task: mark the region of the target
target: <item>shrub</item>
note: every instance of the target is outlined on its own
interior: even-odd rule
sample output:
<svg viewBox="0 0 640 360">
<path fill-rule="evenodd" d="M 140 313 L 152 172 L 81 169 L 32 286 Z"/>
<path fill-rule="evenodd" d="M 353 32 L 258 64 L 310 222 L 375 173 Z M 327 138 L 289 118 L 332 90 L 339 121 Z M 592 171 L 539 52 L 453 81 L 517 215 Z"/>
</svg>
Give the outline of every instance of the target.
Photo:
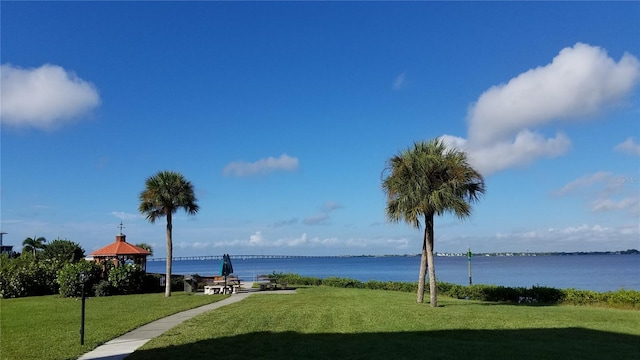
<svg viewBox="0 0 640 360">
<path fill-rule="evenodd" d="M 473 295 L 472 299 L 476 299 L 485 301 L 502 302 L 510 302 L 517 303 L 520 297 L 526 297 L 525 288 L 514 288 L 502 286 L 482 285 L 473 285 L 469 287 L 476 291 L 477 289 L 477 293 Z"/>
<path fill-rule="evenodd" d="M 562 290 L 562 303 L 573 305 L 597 305 L 620 308 L 627 308 L 636 309 L 640 308 L 640 291 L 622 289 L 614 291 L 599 293 L 594 291 L 571 289 Z"/>
<path fill-rule="evenodd" d="M 23 256 L 15 258 L 10 258 L 5 254 L 0 257 L 0 297 L 5 298 L 29 296 L 46 295 L 53 294 L 58 290 L 57 283 L 55 282 L 57 270 L 59 266 L 56 261 L 46 260 L 38 261 L 32 256 Z"/>
<path fill-rule="evenodd" d="M 54 259 L 62 263 L 71 262 L 77 262 L 84 258 L 84 249 L 78 244 L 74 242 L 67 240 L 63 240 L 57 239 L 46 245 L 45 245 L 42 256 L 48 259 Z"/>
<path fill-rule="evenodd" d="M 172 291 L 184 291 L 184 276 L 182 275 L 171 275 L 171 287 Z"/>
<path fill-rule="evenodd" d="M 299 274 L 283 273 L 274 273 L 270 275 L 269 274 L 269 278 L 275 279 L 279 283 L 283 282 L 289 284 L 319 286 L 323 283 L 322 279 L 317 278 L 313 277 L 301 276 Z"/>
<path fill-rule="evenodd" d="M 107 280 L 101 280 L 99 283 L 94 286 L 94 294 L 99 297 L 102 296 L 109 296 L 113 294 L 115 290 Z"/>
<path fill-rule="evenodd" d="M 525 289 L 525 298 L 535 299 L 536 302 L 547 304 L 552 304 L 561 303 L 565 296 L 563 291 L 555 288 L 548 287 L 532 286 L 532 289 Z"/>
<path fill-rule="evenodd" d="M 364 288 L 363 284 L 360 281 L 347 278 L 328 277 L 322 280 L 322 285 L 326 286 L 344 288 Z"/>
<path fill-rule="evenodd" d="M 133 264 L 126 264 L 109 270 L 108 281 L 118 294 L 127 294 L 138 293 L 142 290 L 145 273 L 143 269 L 139 265 Z"/>
<path fill-rule="evenodd" d="M 59 293 L 65 297 L 74 297 L 81 296 L 83 287 L 80 276 L 82 272 L 88 275 L 84 287 L 87 294 L 92 296 L 94 285 L 100 280 L 100 274 L 102 270 L 101 266 L 94 262 L 82 260 L 77 263 L 67 263 L 57 274 L 57 281 L 59 285 Z"/>
<path fill-rule="evenodd" d="M 401 282 L 395 282 L 389 281 L 385 282 L 374 280 L 370 280 L 362 284 L 364 288 L 374 290 L 384 290 L 406 292 L 413 292 L 417 291 L 417 283 Z"/>
<path fill-rule="evenodd" d="M 163 276 L 159 274 L 145 274 L 143 278 L 142 291 L 144 293 L 156 293 L 164 291 L 164 287 L 160 286 L 160 278 Z"/>
</svg>

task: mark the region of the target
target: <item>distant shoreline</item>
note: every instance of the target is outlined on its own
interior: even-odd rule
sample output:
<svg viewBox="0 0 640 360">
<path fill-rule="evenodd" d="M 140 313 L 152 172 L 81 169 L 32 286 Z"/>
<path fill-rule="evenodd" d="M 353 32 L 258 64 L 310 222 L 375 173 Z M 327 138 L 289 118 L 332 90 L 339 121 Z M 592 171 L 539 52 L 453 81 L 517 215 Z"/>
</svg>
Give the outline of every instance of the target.
<svg viewBox="0 0 640 360">
<path fill-rule="evenodd" d="M 640 251 L 633 249 L 627 249 L 629 250 L 609 251 L 581 252 L 502 252 L 480 253 L 472 253 L 472 257 L 503 257 L 526 256 L 575 256 L 598 255 L 639 255 Z M 231 255 L 231 259 L 242 259 L 243 257 L 252 258 L 267 258 L 274 259 L 297 258 L 364 258 L 387 257 L 419 257 L 421 254 L 404 254 L 402 255 Z M 173 258 L 174 261 L 190 260 L 215 260 L 221 256 L 214 255 L 212 256 L 198 256 L 176 257 Z M 459 253 L 437 252 L 433 256 L 442 257 L 467 257 L 468 253 Z M 146 260 L 150 262 L 157 261 L 165 261 L 167 258 L 150 258 Z"/>
<path fill-rule="evenodd" d="M 501 252 L 479 253 L 472 253 L 472 257 L 486 257 L 495 256 L 497 257 L 504 256 L 508 257 L 513 256 L 573 256 L 596 255 L 635 255 L 640 254 L 640 251 L 633 249 L 627 249 L 629 250 L 611 251 L 576 252 Z M 338 257 L 416 257 L 421 255 L 419 254 L 406 254 L 404 255 L 357 255 L 335 256 Z M 463 253 L 435 252 L 433 256 L 446 257 L 466 257 L 469 255 L 465 252 Z"/>
<path fill-rule="evenodd" d="M 482 253 L 472 253 L 472 256 L 476 256 L 480 257 L 485 256 L 573 256 L 596 255 L 635 255 L 640 254 L 640 250 L 632 249 L 621 251 L 604 251 L 582 252 L 504 252 Z M 467 253 L 438 253 L 434 256 L 467 256 Z"/>
</svg>

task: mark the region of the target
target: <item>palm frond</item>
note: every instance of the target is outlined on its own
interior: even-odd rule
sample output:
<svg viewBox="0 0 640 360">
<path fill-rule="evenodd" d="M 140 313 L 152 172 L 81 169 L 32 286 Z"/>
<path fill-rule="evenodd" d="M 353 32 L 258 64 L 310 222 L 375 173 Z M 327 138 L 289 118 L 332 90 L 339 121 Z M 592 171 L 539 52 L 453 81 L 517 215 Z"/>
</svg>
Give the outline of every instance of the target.
<svg viewBox="0 0 640 360">
<path fill-rule="evenodd" d="M 145 189 L 139 194 L 139 211 L 146 215 L 147 220 L 153 223 L 159 218 L 164 217 L 168 214 L 173 214 L 181 209 L 192 215 L 197 213 L 199 209 L 192 184 L 184 178 L 182 174 L 171 171 L 162 171 L 148 178 L 145 182 Z"/>
<path fill-rule="evenodd" d="M 392 222 L 404 221 L 414 227 L 421 227 L 420 219 L 426 215 L 433 214 L 440 215 L 449 212 L 462 219 L 471 215 L 471 204 L 477 202 L 485 190 L 484 180 L 481 174 L 471 167 L 468 162 L 466 153 L 456 149 L 449 149 L 440 139 L 435 139 L 428 142 L 415 142 L 412 147 L 401 151 L 389 159 L 383 172 L 384 176 L 382 186 L 387 198 L 386 216 Z"/>
</svg>

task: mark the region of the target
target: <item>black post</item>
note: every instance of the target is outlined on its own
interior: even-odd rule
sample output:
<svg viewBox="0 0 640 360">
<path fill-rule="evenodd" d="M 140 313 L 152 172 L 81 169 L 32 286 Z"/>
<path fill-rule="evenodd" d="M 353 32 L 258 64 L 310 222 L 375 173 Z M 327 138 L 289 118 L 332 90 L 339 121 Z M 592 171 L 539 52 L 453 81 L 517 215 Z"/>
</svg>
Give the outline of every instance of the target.
<svg viewBox="0 0 640 360">
<path fill-rule="evenodd" d="M 85 283 L 83 280 L 82 284 L 82 288 L 81 307 L 81 318 L 80 337 L 80 344 L 84 346 L 84 334 L 85 314 Z"/>
<path fill-rule="evenodd" d="M 472 254 L 469 247 L 468 250 L 468 254 L 467 252 L 468 258 L 468 268 L 469 284 L 471 287 L 472 283 L 472 278 L 471 261 Z"/>
</svg>

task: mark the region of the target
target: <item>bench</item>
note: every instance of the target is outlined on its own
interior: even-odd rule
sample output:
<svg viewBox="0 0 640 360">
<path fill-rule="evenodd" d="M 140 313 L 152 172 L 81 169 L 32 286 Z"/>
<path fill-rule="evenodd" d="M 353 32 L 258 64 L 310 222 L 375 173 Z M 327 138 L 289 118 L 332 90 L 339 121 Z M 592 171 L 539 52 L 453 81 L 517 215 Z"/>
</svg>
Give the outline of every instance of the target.
<svg viewBox="0 0 640 360">
<path fill-rule="evenodd" d="M 240 285 L 232 285 L 228 284 L 226 287 L 224 284 L 218 284 L 216 285 L 212 285 L 204 286 L 204 294 L 206 295 L 221 294 L 232 294 L 230 293 L 236 294 L 240 288 Z"/>
<path fill-rule="evenodd" d="M 260 286 L 260 290 L 274 290 L 278 288 L 279 287 L 283 290 L 287 290 L 287 282 L 281 282 L 278 287 L 277 280 L 278 279 L 272 278 L 271 278 L 267 275 L 258 275 L 256 279 L 256 283 Z"/>
<path fill-rule="evenodd" d="M 204 285 L 204 293 L 208 295 L 213 294 L 219 294 L 221 293 L 226 294 L 237 293 L 241 287 L 241 283 L 237 276 L 228 276 L 225 282 L 224 276 L 215 276 L 211 277 L 202 277 Z"/>
</svg>

